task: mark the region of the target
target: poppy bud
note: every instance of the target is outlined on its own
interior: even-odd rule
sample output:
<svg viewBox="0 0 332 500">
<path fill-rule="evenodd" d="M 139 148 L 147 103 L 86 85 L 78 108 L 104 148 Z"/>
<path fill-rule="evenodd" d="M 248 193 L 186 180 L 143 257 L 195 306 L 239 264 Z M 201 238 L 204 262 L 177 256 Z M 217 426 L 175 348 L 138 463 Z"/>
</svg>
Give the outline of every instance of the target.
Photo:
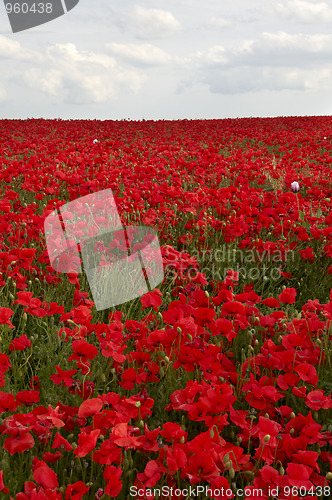
<svg viewBox="0 0 332 500">
<path fill-rule="evenodd" d="M 126 460 L 125 458 L 122 464 L 122 469 L 125 471 L 129 469 L 129 461 L 126 457 Z"/>
<path fill-rule="evenodd" d="M 181 436 L 180 443 L 183 444 L 185 443 L 185 437 L 183 436 Z"/>
<path fill-rule="evenodd" d="M 290 415 L 290 418 L 294 419 L 295 418 L 295 414 L 293 411 Z"/>
<path fill-rule="evenodd" d="M 229 470 L 229 474 L 231 479 L 233 479 L 235 475 L 235 471 L 233 467 L 232 466 Z"/>
<path fill-rule="evenodd" d="M 180 334 L 182 333 L 182 331 L 180 327 L 177 327 L 177 333 Z"/>
<path fill-rule="evenodd" d="M 141 402 L 139 401 L 138 400 L 135 404 L 135 407 L 139 408 L 141 406 Z"/>
<path fill-rule="evenodd" d="M 271 437 L 268 433 L 266 436 L 265 434 L 264 441 L 266 444 L 270 439 Z"/>
<path fill-rule="evenodd" d="M 210 436 L 212 440 L 214 436 L 214 432 L 212 427 L 210 430 Z"/>
<path fill-rule="evenodd" d="M 295 193 L 299 192 L 300 188 L 300 187 L 297 181 L 293 181 L 295 182 L 292 182 L 291 187 L 292 191 Z"/>
<path fill-rule="evenodd" d="M 192 337 L 189 333 L 188 335 L 188 339 L 191 341 L 192 341 Z"/>
<path fill-rule="evenodd" d="M 225 469 L 229 469 L 231 465 L 231 463 L 232 462 L 228 461 L 224 464 L 225 468 Z"/>
<path fill-rule="evenodd" d="M 165 360 L 168 364 L 170 360 L 168 356 L 165 356 Z"/>
<path fill-rule="evenodd" d="M 295 433 L 295 429 L 293 428 L 291 428 L 290 431 L 290 435 L 293 435 Z"/>
<path fill-rule="evenodd" d="M 205 295 L 208 299 L 209 297 L 209 292 L 207 291 L 205 291 Z"/>
<path fill-rule="evenodd" d="M 325 477 L 326 477 L 326 478 L 328 481 L 332 479 L 332 472 L 328 472 Z"/>
<path fill-rule="evenodd" d="M 24 312 L 22 316 L 22 321 L 25 323 L 27 320 L 27 313 Z"/>
<path fill-rule="evenodd" d="M 285 473 L 285 471 L 282 465 L 281 466 L 279 470 L 280 475 L 284 475 Z"/>
<path fill-rule="evenodd" d="M 132 481 L 135 474 L 136 474 L 135 470 L 131 469 L 133 470 L 129 470 L 127 473 L 127 477 L 129 478 L 129 481 Z"/>
</svg>

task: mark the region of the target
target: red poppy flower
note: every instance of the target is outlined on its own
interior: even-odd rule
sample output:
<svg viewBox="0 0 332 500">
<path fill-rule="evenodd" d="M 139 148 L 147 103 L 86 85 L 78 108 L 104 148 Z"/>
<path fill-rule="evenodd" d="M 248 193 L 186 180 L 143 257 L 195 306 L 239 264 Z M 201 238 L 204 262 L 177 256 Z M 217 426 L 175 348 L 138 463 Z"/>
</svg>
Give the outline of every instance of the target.
<svg viewBox="0 0 332 500">
<path fill-rule="evenodd" d="M 327 397 L 328 396 L 324 396 L 324 391 L 320 390 L 314 390 L 307 394 L 305 401 L 308 407 L 315 411 L 317 411 L 322 408 L 323 409 L 327 409 L 332 408 L 331 394 Z"/>
<path fill-rule="evenodd" d="M 183 471 L 190 482 L 190 484 L 196 484 L 202 481 L 210 481 L 214 479 L 220 475 L 220 470 L 217 466 L 213 458 L 211 453 L 206 451 L 201 451 L 201 453 L 196 453 L 190 457 L 186 466 Z"/>
<path fill-rule="evenodd" d="M 27 347 L 31 347 L 31 342 L 25 334 L 12 340 L 9 347 L 10 351 L 24 351 Z"/>
<path fill-rule="evenodd" d="M 216 325 L 219 332 L 227 338 L 230 342 L 235 338 L 237 334 L 236 333 L 233 329 L 233 323 L 229 320 L 225 318 L 220 318 L 216 320 Z"/>
<path fill-rule="evenodd" d="M 222 307 L 221 312 L 222 315 L 229 314 L 239 314 L 244 315 L 245 313 L 245 306 L 241 303 L 237 301 L 228 301 L 230 302 L 225 302 Z"/>
<path fill-rule="evenodd" d="M 271 308 L 279 308 L 280 306 L 280 304 L 278 300 L 272 297 L 270 298 L 263 299 L 261 303 Z"/>
<path fill-rule="evenodd" d="M 78 447 L 74 450 L 74 454 L 78 457 L 84 457 L 91 451 L 95 448 L 97 441 L 98 438 L 100 434 L 100 429 L 95 429 L 89 433 L 81 432 L 78 437 Z"/>
<path fill-rule="evenodd" d="M 83 339 L 79 339 L 81 340 L 76 340 L 72 342 L 72 347 L 74 352 L 68 359 L 69 361 L 73 360 L 82 361 L 84 362 L 85 360 L 94 359 L 96 355 L 97 357 L 98 351 L 98 350 L 94 345 L 87 342 Z"/>
<path fill-rule="evenodd" d="M 182 429 L 182 428 L 179 424 L 171 422 L 167 422 L 163 425 L 163 429 L 160 433 L 160 435 L 164 437 L 167 441 L 176 443 L 177 442 L 181 442 L 179 441 L 183 438 L 186 440 L 188 433 Z"/>
<path fill-rule="evenodd" d="M 37 415 L 37 418 L 42 421 L 47 421 L 51 422 L 54 427 L 63 427 L 65 424 L 61 418 L 64 416 L 64 413 L 59 413 L 60 409 L 60 408 L 59 404 L 54 410 L 50 405 L 48 405 L 48 409 L 47 411 L 45 407 L 40 407 L 44 409 L 43 411 L 44 412 Z"/>
<path fill-rule="evenodd" d="M 297 292 L 295 288 L 286 288 L 279 296 L 279 300 L 281 303 L 290 304 L 295 303 L 296 294 Z"/>
<path fill-rule="evenodd" d="M 318 381 L 318 377 L 317 372 L 314 366 L 313 366 L 308 363 L 299 363 L 294 369 L 295 372 L 299 375 L 302 380 L 309 383 L 313 385 L 317 385 Z"/>
<path fill-rule="evenodd" d="M 14 313 L 15 312 L 6 307 L 0 307 L 0 324 L 5 324 L 9 326 L 11 328 L 15 328 L 9 319 Z"/>
<path fill-rule="evenodd" d="M 3 412 L 14 411 L 18 408 L 17 407 L 13 394 L 4 392 L 0 392 L 0 414 Z"/>
<path fill-rule="evenodd" d="M 213 309 L 206 307 L 199 307 L 194 310 L 193 314 L 196 320 L 196 321 L 199 325 L 203 325 L 212 321 L 215 317 L 215 312 Z"/>
<path fill-rule="evenodd" d="M 45 463 L 41 461 L 35 469 L 33 475 L 33 479 L 41 486 L 45 489 L 53 489 L 58 487 L 59 485 L 56 473 Z"/>
<path fill-rule="evenodd" d="M 307 248 L 303 250 L 299 250 L 299 253 L 303 259 L 309 260 L 312 262 L 314 262 L 315 258 L 315 253 L 313 249 L 309 247 L 307 247 Z"/>
<path fill-rule="evenodd" d="M 55 436 L 54 441 L 52 445 L 52 448 L 59 448 L 62 450 L 71 451 L 72 449 L 72 445 L 62 436 L 57 432 Z"/>
<path fill-rule="evenodd" d="M 154 311 L 158 311 L 158 309 L 161 305 L 162 303 L 162 294 L 160 290 L 156 289 L 152 291 L 147 293 L 141 297 L 141 301 L 143 308 L 144 309 L 148 307 L 153 307 Z"/>
<path fill-rule="evenodd" d="M 88 399 L 84 401 L 83 402 L 80 406 L 78 410 L 78 416 L 81 418 L 85 418 L 94 415 L 100 411 L 103 406 L 103 401 L 99 398 L 91 398 L 93 399 Z"/>
<path fill-rule="evenodd" d="M 78 481 L 70 485 L 68 485 L 66 489 L 65 496 L 65 500 L 81 500 L 83 496 L 89 492 L 89 487 L 86 486 L 83 481 Z"/>
<path fill-rule="evenodd" d="M 2 491 L 6 494 L 10 493 L 9 492 L 9 489 L 4 485 L 3 476 L 3 470 L 0 470 L 0 492 Z"/>
<path fill-rule="evenodd" d="M 35 444 L 34 438 L 32 436 L 26 429 L 19 429 L 15 436 L 9 436 L 5 441 L 3 445 L 3 449 L 7 451 L 12 455 L 16 453 L 22 453 L 27 450 L 32 448 Z"/>
<path fill-rule="evenodd" d="M 150 460 L 147 464 L 143 473 L 138 473 L 137 476 L 138 481 L 139 481 L 147 488 L 149 488 L 156 485 L 159 480 L 164 472 L 166 472 L 165 468 L 161 466 L 159 466 L 155 460 Z"/>
<path fill-rule="evenodd" d="M 121 491 L 122 487 L 122 482 L 120 479 L 122 472 L 121 468 L 118 468 L 112 465 L 108 465 L 105 469 L 103 476 L 106 481 L 107 481 L 107 485 L 105 489 L 105 494 L 110 496 L 114 498 L 118 496 Z"/>
<path fill-rule="evenodd" d="M 112 431 L 114 438 L 114 443 L 118 446 L 124 447 L 125 449 L 139 447 L 140 443 L 139 439 L 131 435 L 131 427 L 128 428 L 128 423 L 119 423 L 113 427 Z"/>
<path fill-rule="evenodd" d="M 55 365 L 56 370 L 58 374 L 52 375 L 50 377 L 54 384 L 58 385 L 62 382 L 64 386 L 71 387 L 73 382 L 72 376 L 78 371 L 76 369 L 64 371 L 57 365 Z"/>
<path fill-rule="evenodd" d="M 166 456 L 167 466 L 171 474 L 173 475 L 181 468 L 186 466 L 187 462 L 187 457 L 186 453 L 182 450 L 182 445 L 176 444 L 171 448 L 165 447 L 166 449 Z"/>
<path fill-rule="evenodd" d="M 275 481 L 280 485 L 284 485 L 285 479 L 289 485 L 294 487 L 301 488 L 305 488 L 308 490 L 313 487 L 313 483 L 309 479 L 312 473 L 312 469 L 305 465 L 294 463 L 288 463 L 286 471 L 288 476 L 281 476 Z"/>
<path fill-rule="evenodd" d="M 43 461 L 53 463 L 55 463 L 60 460 L 63 456 L 60 452 L 61 451 L 56 451 L 55 453 L 45 452 L 43 455 Z"/>
<path fill-rule="evenodd" d="M 27 406 L 30 406 L 40 401 L 39 391 L 27 390 L 23 391 L 21 391 L 16 394 L 16 401 Z"/>
</svg>

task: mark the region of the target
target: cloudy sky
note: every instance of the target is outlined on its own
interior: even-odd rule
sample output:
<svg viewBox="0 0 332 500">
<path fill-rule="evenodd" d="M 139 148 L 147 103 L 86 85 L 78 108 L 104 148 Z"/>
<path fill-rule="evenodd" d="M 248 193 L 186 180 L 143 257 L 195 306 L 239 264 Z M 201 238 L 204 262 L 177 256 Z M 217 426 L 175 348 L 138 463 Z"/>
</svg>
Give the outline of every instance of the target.
<svg viewBox="0 0 332 500">
<path fill-rule="evenodd" d="M 3 1 L 0 5 L 0 100 L 1 118 L 25 118 L 40 117 L 49 118 L 130 119 L 134 120 L 149 119 L 217 118 L 253 116 L 320 115 L 332 115 L 332 2 L 316 0 L 233 0 L 229 2 L 218 0 L 80 0 L 79 4 L 64 16 L 33 29 L 12 34 Z"/>
</svg>

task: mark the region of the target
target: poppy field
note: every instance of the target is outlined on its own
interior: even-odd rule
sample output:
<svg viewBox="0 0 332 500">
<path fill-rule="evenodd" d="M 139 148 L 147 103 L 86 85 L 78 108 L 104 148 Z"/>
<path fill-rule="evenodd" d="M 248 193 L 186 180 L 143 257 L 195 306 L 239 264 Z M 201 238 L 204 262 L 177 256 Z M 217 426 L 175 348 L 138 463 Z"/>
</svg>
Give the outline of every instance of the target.
<svg viewBox="0 0 332 500">
<path fill-rule="evenodd" d="M 18 500 L 182 499 L 253 500 L 328 499 L 332 492 L 332 118 L 327 116 L 175 121 L 1 120 L 0 209 L 0 498 Z M 111 188 L 123 225 L 143 225 L 153 228 L 158 235 L 164 266 L 164 280 L 158 287 L 131 302 L 97 312 L 85 274 L 58 273 L 51 267 L 45 242 L 44 221 L 51 212 L 74 199 Z"/>
</svg>

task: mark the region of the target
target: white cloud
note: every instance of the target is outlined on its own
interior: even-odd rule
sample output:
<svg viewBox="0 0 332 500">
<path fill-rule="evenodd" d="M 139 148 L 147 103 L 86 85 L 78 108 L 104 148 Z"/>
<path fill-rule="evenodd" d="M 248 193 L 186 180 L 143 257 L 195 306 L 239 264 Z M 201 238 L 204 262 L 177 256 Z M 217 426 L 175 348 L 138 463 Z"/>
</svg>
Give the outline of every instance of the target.
<svg viewBox="0 0 332 500">
<path fill-rule="evenodd" d="M 180 32 L 182 28 L 181 23 L 175 18 L 171 12 L 165 10 L 153 9 L 146 9 L 140 6 L 135 6 L 132 15 L 132 21 L 136 29 L 137 36 L 142 39 L 165 38 L 172 36 Z"/>
<path fill-rule="evenodd" d="M 205 65 L 211 65 L 223 63 L 228 63 L 228 56 L 227 58 L 225 47 L 219 45 L 215 45 L 204 51 L 198 51 L 193 57 L 193 63 L 195 60 Z"/>
<path fill-rule="evenodd" d="M 297 68 L 292 69 L 287 67 L 247 67 L 236 67 L 228 70 L 222 69 L 210 71 L 206 73 L 203 81 L 208 84 L 212 93 L 219 93 L 232 95 L 250 92 L 292 90 L 300 91 L 311 90 L 329 90 L 332 78 L 332 71 L 328 69 L 323 69 L 314 73 L 309 70 L 305 70 Z"/>
<path fill-rule="evenodd" d="M 328 23 L 332 21 L 332 7 L 325 2 L 314 3 L 304 0 L 291 0 L 286 3 L 278 3 L 273 9 L 278 15 L 284 18 L 304 23 L 312 23 L 316 22 L 323 23 Z"/>
<path fill-rule="evenodd" d="M 24 80 L 29 86 L 38 88 L 44 92 L 49 95 L 56 96 L 61 90 L 63 85 L 63 81 L 61 72 L 55 69 L 50 70 L 45 72 L 43 70 L 36 68 L 31 68 L 24 73 Z"/>
<path fill-rule="evenodd" d="M 37 88 L 49 95 L 57 96 L 59 100 L 78 104 L 83 103 L 100 103 L 116 97 L 123 92 L 138 92 L 144 80 L 144 76 L 137 71 L 120 66 L 115 59 L 106 54 L 87 51 L 79 51 L 73 43 L 56 44 L 48 48 L 46 52 L 46 64 L 31 68 L 24 72 L 23 76 L 24 80 L 30 87 Z"/>
<path fill-rule="evenodd" d="M 322 54 L 327 52 L 332 53 L 332 35 L 328 34 L 313 34 L 309 35 L 301 34 L 290 34 L 283 32 L 273 33 L 263 32 L 260 43 L 265 50 L 271 49 L 284 50 L 300 50 L 309 53 L 320 53 Z"/>
<path fill-rule="evenodd" d="M 230 21 L 222 17 L 212 17 L 210 21 L 207 26 L 208 28 L 212 29 L 219 30 L 230 27 L 232 24 Z"/>
<path fill-rule="evenodd" d="M 0 102 L 4 102 L 5 101 L 7 97 L 7 93 L 4 87 L 1 84 L 0 89 Z"/>
<path fill-rule="evenodd" d="M 271 33 L 267 32 L 263 32 L 260 37 L 255 40 L 251 39 L 245 40 L 224 46 L 215 45 L 204 51 L 199 52 L 199 58 L 202 64 L 208 65 L 212 62 L 227 64 L 232 67 L 237 66 L 292 66 L 296 67 L 302 65 L 306 67 L 310 64 L 317 64 L 322 62 L 329 63 L 332 53 L 332 34 L 318 34 L 307 35 L 303 34 L 290 34 L 283 32 Z"/>
<path fill-rule="evenodd" d="M 192 57 L 193 69 L 199 76 L 200 81 L 206 83 L 213 93 L 236 94 L 246 92 L 256 92 L 264 90 L 297 90 L 301 91 L 310 90 L 328 90 L 332 85 L 332 68 L 330 68 L 330 62 L 332 55 L 332 35 L 314 34 L 310 35 L 298 34 L 293 35 L 283 32 L 273 33 L 263 32 L 260 37 L 255 40 L 245 40 L 225 46 L 215 45 L 206 50 L 195 53 Z"/>
<path fill-rule="evenodd" d="M 25 60 L 41 60 L 41 55 L 34 51 L 26 49 L 17 41 L 13 40 L 2 35 L 0 35 L 0 58 L 6 59 Z"/>
<path fill-rule="evenodd" d="M 113 54 L 129 62 L 134 64 L 145 65 L 162 65 L 166 64 L 170 62 L 171 58 L 167 53 L 158 47 L 154 45 L 146 43 L 142 44 L 126 44 L 112 43 L 106 45 L 106 48 L 110 50 Z"/>
</svg>

